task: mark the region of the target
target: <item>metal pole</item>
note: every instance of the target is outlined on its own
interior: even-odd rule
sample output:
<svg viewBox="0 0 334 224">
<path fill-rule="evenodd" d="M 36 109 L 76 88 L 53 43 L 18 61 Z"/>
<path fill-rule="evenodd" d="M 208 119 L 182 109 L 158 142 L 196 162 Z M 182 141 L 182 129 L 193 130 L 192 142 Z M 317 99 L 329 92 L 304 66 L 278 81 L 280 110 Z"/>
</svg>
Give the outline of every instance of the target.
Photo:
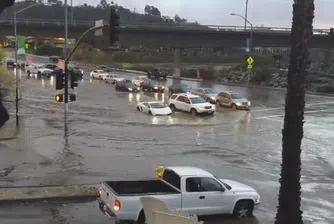
<svg viewBox="0 0 334 224">
<path fill-rule="evenodd" d="M 19 83 L 18 66 L 18 44 L 17 27 L 17 16 L 16 9 L 16 5 L 14 2 L 14 26 L 15 44 L 15 68 L 16 86 L 16 95 L 15 99 L 16 109 L 16 125 L 18 128 L 19 124 L 19 117 L 18 110 L 19 102 L 18 104 L 19 98 Z"/>
<path fill-rule="evenodd" d="M 73 0 L 71 0 L 71 22 L 73 25 Z"/>
<path fill-rule="evenodd" d="M 68 128 L 68 75 L 67 66 L 65 65 L 65 74 L 64 99 L 64 127 L 65 135 L 63 136 L 67 136 Z M 64 55 L 64 60 L 67 56 L 68 42 L 68 9 L 67 0 L 65 0 L 65 32 Z"/>
<path fill-rule="evenodd" d="M 248 0 L 246 0 L 245 13 L 245 17 L 244 28 L 246 31 L 247 27 L 247 23 L 248 11 Z"/>
<path fill-rule="evenodd" d="M 253 45 L 253 25 L 251 22 L 250 24 L 248 20 L 247 20 L 251 27 L 250 36 L 250 47 L 249 45 L 250 54 L 249 52 L 250 57 L 252 57 Z M 252 70 L 249 70 L 248 75 L 248 85 L 250 81 L 250 76 L 252 72 Z"/>
</svg>

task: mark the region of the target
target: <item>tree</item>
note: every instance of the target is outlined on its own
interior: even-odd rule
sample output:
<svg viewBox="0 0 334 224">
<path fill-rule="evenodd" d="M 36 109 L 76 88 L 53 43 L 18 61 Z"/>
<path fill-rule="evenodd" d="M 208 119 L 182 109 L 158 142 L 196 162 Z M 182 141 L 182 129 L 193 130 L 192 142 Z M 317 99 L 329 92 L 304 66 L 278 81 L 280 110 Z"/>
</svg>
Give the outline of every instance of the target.
<svg viewBox="0 0 334 224">
<path fill-rule="evenodd" d="M 101 7 L 104 9 L 108 9 L 109 5 L 106 0 L 101 0 L 100 3 Z"/>
<path fill-rule="evenodd" d="M 301 187 L 300 183 L 301 161 L 301 144 L 303 136 L 303 130 L 305 99 L 305 87 L 306 65 L 308 54 L 308 40 L 312 35 L 314 12 L 314 0 L 294 0 L 293 9 L 293 17 L 291 35 L 291 48 L 288 75 L 287 93 L 285 103 L 285 110 L 284 127 L 282 131 L 283 138 L 282 153 L 282 159 L 280 185 L 278 200 L 278 205 L 275 224 L 302 224 L 302 212 L 300 207 L 301 201 Z"/>
<path fill-rule="evenodd" d="M 1 0 L 0 3 L 0 15 L 4 9 L 9 7 L 13 5 L 15 0 Z"/>
</svg>

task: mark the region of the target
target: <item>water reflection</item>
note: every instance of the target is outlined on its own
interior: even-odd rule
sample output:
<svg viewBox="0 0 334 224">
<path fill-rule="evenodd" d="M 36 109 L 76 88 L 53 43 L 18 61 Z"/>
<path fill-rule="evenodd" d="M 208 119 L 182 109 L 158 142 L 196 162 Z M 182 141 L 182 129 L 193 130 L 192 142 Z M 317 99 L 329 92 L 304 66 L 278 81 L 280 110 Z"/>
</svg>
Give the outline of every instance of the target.
<svg viewBox="0 0 334 224">
<path fill-rule="evenodd" d="M 250 127 L 251 119 L 251 113 L 248 111 L 239 111 L 235 112 L 238 113 L 237 118 L 234 129 L 236 133 L 239 133 L 239 131 L 246 130 Z"/>
<path fill-rule="evenodd" d="M 52 76 L 51 75 L 50 80 L 49 82 L 52 87 L 54 83 L 54 76 Z"/>
<path fill-rule="evenodd" d="M 176 123 L 174 122 L 174 118 L 171 116 L 153 116 L 151 120 L 151 123 L 154 125 L 162 124 L 169 125 Z"/>
<path fill-rule="evenodd" d="M 137 94 L 131 93 L 130 94 L 129 92 L 128 97 L 129 102 L 133 103 L 131 102 L 139 103 L 141 98 L 141 97 L 140 93 L 135 93 Z"/>
<path fill-rule="evenodd" d="M 41 79 L 41 87 L 44 88 L 45 88 L 45 83 L 44 79 Z"/>
</svg>

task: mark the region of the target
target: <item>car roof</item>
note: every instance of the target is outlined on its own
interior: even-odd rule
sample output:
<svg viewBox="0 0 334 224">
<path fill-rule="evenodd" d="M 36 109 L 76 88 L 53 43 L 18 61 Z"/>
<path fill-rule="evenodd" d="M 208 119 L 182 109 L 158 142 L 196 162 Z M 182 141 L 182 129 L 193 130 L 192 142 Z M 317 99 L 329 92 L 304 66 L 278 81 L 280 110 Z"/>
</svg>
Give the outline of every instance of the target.
<svg viewBox="0 0 334 224">
<path fill-rule="evenodd" d="M 188 97 L 201 97 L 199 96 L 194 94 L 184 93 L 176 93 L 178 94 L 174 94 L 172 95 L 176 95 Z"/>
<path fill-rule="evenodd" d="M 102 72 L 106 72 L 104 70 L 98 69 L 94 71 Z"/>
<path fill-rule="evenodd" d="M 207 171 L 200 168 L 195 167 L 181 166 L 170 166 L 172 167 L 167 167 L 165 168 L 173 171 L 180 176 L 193 176 L 210 177 L 215 177 L 212 174 Z"/>
</svg>

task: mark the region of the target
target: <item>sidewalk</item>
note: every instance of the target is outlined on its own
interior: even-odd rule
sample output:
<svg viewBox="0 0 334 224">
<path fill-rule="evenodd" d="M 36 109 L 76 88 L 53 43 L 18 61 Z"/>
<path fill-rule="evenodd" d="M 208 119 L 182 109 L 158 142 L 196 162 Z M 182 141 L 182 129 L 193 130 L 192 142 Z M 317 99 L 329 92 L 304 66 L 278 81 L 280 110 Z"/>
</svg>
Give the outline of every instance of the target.
<svg viewBox="0 0 334 224">
<path fill-rule="evenodd" d="M 61 186 L 47 186 L 25 187 L 1 188 L 0 189 L 0 203 L 6 201 L 17 201 L 36 200 L 59 199 L 87 198 L 90 197 L 97 197 L 99 193 L 98 190 L 99 185 L 95 184 L 90 185 L 83 185 Z"/>
</svg>

